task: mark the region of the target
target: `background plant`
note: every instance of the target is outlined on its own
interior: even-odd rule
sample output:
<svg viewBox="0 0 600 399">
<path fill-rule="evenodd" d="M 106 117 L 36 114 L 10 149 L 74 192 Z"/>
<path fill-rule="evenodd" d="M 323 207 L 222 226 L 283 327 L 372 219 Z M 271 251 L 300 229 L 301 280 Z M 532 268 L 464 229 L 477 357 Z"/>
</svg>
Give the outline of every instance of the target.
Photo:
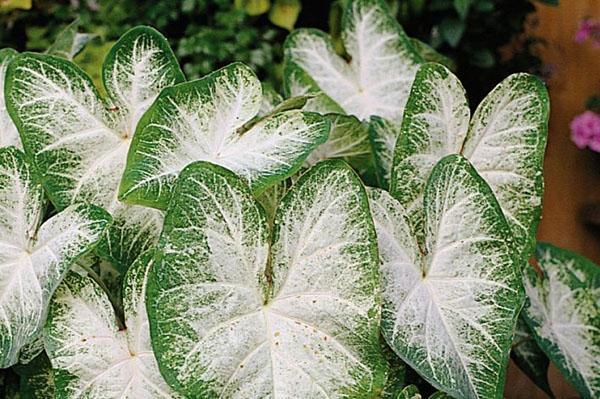
<svg viewBox="0 0 600 399">
<path fill-rule="evenodd" d="M 301 4 L 300 0 L 162 0 L 150 2 L 131 0 L 99 0 L 55 1 L 42 0 L 33 2 L 29 10 L 12 9 L 0 14 L 0 23 L 4 28 L 0 33 L 0 47 L 12 47 L 18 50 L 45 50 L 60 30 L 75 18 L 81 19 L 82 29 L 99 35 L 102 39 L 89 48 L 76 60 L 93 76 L 99 77 L 100 64 L 110 44 L 129 28 L 142 24 L 148 24 L 158 29 L 167 36 L 188 78 L 197 78 L 234 61 L 240 61 L 252 66 L 262 81 L 277 88 L 281 87 L 281 62 L 283 58 L 282 44 L 290 27 L 317 27 L 338 37 L 341 12 L 347 0 L 330 0 Z M 534 1 L 511 0 L 505 1 L 479 0 L 389 0 L 391 9 L 408 34 L 430 47 L 422 49 L 435 57 L 432 48 L 447 57 L 470 94 L 473 103 L 477 104 L 496 82 L 513 72 L 522 71 L 544 74 L 544 68 L 536 51 L 542 40 L 524 31 L 529 16 L 534 9 Z M 545 3 L 554 4 L 556 0 L 544 0 Z"/>
</svg>

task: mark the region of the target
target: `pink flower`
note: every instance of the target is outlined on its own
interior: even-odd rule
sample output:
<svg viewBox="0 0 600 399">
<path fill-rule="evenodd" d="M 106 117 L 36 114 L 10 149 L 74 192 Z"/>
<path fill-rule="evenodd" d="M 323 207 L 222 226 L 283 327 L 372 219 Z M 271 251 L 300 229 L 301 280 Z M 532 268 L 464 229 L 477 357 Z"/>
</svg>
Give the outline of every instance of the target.
<svg viewBox="0 0 600 399">
<path fill-rule="evenodd" d="M 592 111 L 585 111 L 585 112 L 575 117 L 570 123 L 571 135 L 572 140 L 578 148 L 582 149 L 588 147 L 596 152 L 600 152 L 600 115 Z"/>
<path fill-rule="evenodd" d="M 580 24 L 575 36 L 575 42 L 582 43 L 591 38 L 593 43 L 595 47 L 600 47 L 600 20 L 593 20 L 588 18 L 580 21 Z"/>
</svg>

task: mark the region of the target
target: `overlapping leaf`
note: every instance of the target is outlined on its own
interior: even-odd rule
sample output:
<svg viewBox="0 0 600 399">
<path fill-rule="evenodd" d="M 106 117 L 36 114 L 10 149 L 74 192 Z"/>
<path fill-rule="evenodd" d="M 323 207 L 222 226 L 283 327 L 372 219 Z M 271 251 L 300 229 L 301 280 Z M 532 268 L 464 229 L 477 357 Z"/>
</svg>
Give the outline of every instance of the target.
<svg viewBox="0 0 600 399">
<path fill-rule="evenodd" d="M 80 20 L 76 19 L 58 34 L 53 44 L 46 51 L 47 54 L 55 55 L 66 59 L 71 60 L 79 53 L 80 53 L 87 44 L 97 36 L 96 34 L 88 33 L 80 33 L 79 28 L 81 24 Z"/>
<path fill-rule="evenodd" d="M 327 141 L 316 148 L 308 157 L 306 161 L 307 166 L 313 165 L 320 161 L 328 159 L 341 159 L 345 161 L 356 170 L 358 174 L 366 180 L 370 182 L 376 180 L 373 175 L 374 169 L 374 158 L 369 137 L 368 126 L 354 117 L 350 116 L 335 114 L 329 114 L 324 117 L 329 120 L 331 125 L 329 137 Z"/>
<path fill-rule="evenodd" d="M 284 77 L 285 75 L 284 86 L 284 92 L 288 98 L 307 95 L 311 94 L 314 98 L 309 99 L 303 108 L 306 111 L 319 113 L 324 115 L 332 113 L 341 114 L 345 114 L 344 110 L 328 96 L 320 90 L 318 86 L 305 71 L 293 63 L 288 62 L 285 66 Z"/>
<path fill-rule="evenodd" d="M 19 364 L 14 368 L 16 372 L 20 377 L 20 382 L 19 399 L 50 399 L 55 397 L 54 375 L 48 357 L 42 353 L 26 365 Z"/>
<path fill-rule="evenodd" d="M 534 339 L 530 330 L 522 316 L 518 318 L 513 341 L 513 346 L 511 350 L 511 357 L 517 366 L 541 389 L 551 397 L 553 396 L 548 380 L 548 375 L 549 359 L 541 349 Z"/>
<path fill-rule="evenodd" d="M 389 187 L 395 147 L 400 130 L 400 125 L 379 117 L 374 116 L 370 118 L 369 127 L 369 134 L 374 160 L 375 174 L 378 180 L 377 186 L 385 188 Z"/>
<path fill-rule="evenodd" d="M 538 244 L 536 251 L 536 258 L 543 276 L 538 275 L 532 267 L 527 268 L 523 279 L 528 300 L 524 308 L 524 316 L 538 344 L 577 389 L 583 398 L 597 398 L 600 394 L 600 269 L 596 264 L 574 253 L 546 244 Z"/>
<path fill-rule="evenodd" d="M 502 398 L 505 370 L 517 316 L 522 304 L 522 289 L 519 269 L 511 246 L 509 227 L 491 190 L 465 158 L 457 155 L 451 155 L 441 160 L 433 170 L 425 189 L 423 231 L 417 234 L 410 223 L 408 210 L 384 191 L 374 189 L 370 191 L 371 209 L 378 236 L 383 297 L 382 332 L 387 341 L 397 354 L 431 384 L 455 397 L 466 398 Z"/>
<path fill-rule="evenodd" d="M 302 176 L 283 199 L 275 217 L 271 246 L 269 228 L 263 211 L 253 198 L 250 189 L 232 173 L 218 166 L 200 162 L 188 166 L 180 175 L 165 221 L 165 228 L 157 249 L 160 262 L 152 271 L 148 291 L 148 307 L 153 345 L 164 376 L 173 387 L 189 398 L 219 397 L 230 398 L 264 397 L 283 398 L 371 397 L 380 391 L 385 380 L 385 364 L 379 349 L 379 292 L 375 235 L 364 190 L 357 176 L 342 161 L 327 161 L 318 164 Z"/>
<path fill-rule="evenodd" d="M 174 398 L 179 396 L 174 393 L 161 377 L 151 345 L 145 303 L 145 290 L 148 274 L 153 265 L 152 250 L 141 255 L 129 268 L 124 283 L 124 303 L 126 330 L 120 329 L 113 309 L 107 295 L 92 279 L 73 273 L 69 274 L 57 290 L 50 310 L 48 323 L 45 329 L 45 345 L 54 370 L 57 399 L 79 398 L 100 399 L 132 399 Z"/>
<path fill-rule="evenodd" d="M 0 147 L 13 146 L 18 148 L 22 148 L 21 141 L 16 127 L 10 117 L 6 108 L 4 86 L 6 71 L 11 60 L 16 56 L 17 52 L 15 50 L 8 48 L 0 50 Z"/>
<path fill-rule="evenodd" d="M 336 54 L 330 39 L 325 33 L 314 29 L 299 29 L 291 33 L 286 40 L 285 49 L 286 63 L 288 64 L 286 80 L 293 80 L 286 85 L 291 88 L 299 83 L 306 85 L 313 83 L 344 110 L 348 114 L 364 119 L 376 115 L 395 122 L 400 122 L 412 82 L 418 67 L 422 60 L 384 2 L 380 0 L 353 0 L 348 2 L 342 19 L 342 38 L 350 60 L 347 61 Z M 305 72 L 304 76 L 299 70 Z"/>
<path fill-rule="evenodd" d="M 7 76 L 7 103 L 9 111 L 18 128 L 26 151 L 33 159 L 41 181 L 55 207 L 60 210 L 75 202 L 84 201 L 102 206 L 114 216 L 114 224 L 98 249 L 100 255 L 123 268 L 127 267 L 140 252 L 156 241 L 161 228 L 162 215 L 158 212 L 140 207 L 124 205 L 117 200 L 117 193 L 132 135 L 141 116 L 163 88 L 184 80 L 178 64 L 164 37 L 151 28 L 137 27 L 125 34 L 110 51 L 103 66 L 103 76 L 106 89 L 110 97 L 108 103 L 102 100 L 89 77 L 71 62 L 53 56 L 28 53 L 17 56 L 11 64 Z"/>
<path fill-rule="evenodd" d="M 469 108 L 462 85 L 450 71 L 438 64 L 425 64 L 418 72 L 410 95 L 396 148 L 389 192 L 398 199 L 409 214 L 410 224 L 418 228 L 421 223 L 424 190 L 428 176 L 436 162 L 446 155 L 460 153 L 466 157 L 490 186 L 497 198 L 512 229 L 517 249 L 523 263 L 535 244 L 535 235 L 541 212 L 541 199 L 543 188 L 542 169 L 543 157 L 546 143 L 549 102 L 546 89 L 538 78 L 527 74 L 514 74 L 503 80 L 480 104 L 469 123 Z"/>
<path fill-rule="evenodd" d="M 36 340 L 46 318 L 47 306 L 54 291 L 70 267 L 77 258 L 93 248 L 104 232 L 110 219 L 104 210 L 90 205 L 74 204 L 39 226 L 45 210 L 45 203 L 42 188 L 34 183 L 24 155 L 13 147 L 0 148 L 0 367 L 7 367 L 16 363 L 23 348 Z"/>
<path fill-rule="evenodd" d="M 175 86 L 164 90 L 142 120 L 135 135 L 120 190 L 120 197 L 127 201 L 163 209 L 167 206 L 173 184 L 179 172 L 191 162 L 202 160 L 225 166 L 243 177 L 257 194 L 294 173 L 314 148 L 326 140 L 329 128 L 327 121 L 317 114 L 291 110 L 273 114 L 257 121 L 252 119 L 259 113 L 262 100 L 262 91 L 259 80 L 246 65 L 234 63 L 199 80 Z"/>
</svg>

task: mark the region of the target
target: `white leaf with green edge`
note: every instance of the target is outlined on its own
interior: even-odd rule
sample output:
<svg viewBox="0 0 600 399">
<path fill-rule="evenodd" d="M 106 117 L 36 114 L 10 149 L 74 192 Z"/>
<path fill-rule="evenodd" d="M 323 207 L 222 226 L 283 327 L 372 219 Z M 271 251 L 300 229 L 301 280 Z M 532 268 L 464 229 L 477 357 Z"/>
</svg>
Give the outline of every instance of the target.
<svg viewBox="0 0 600 399">
<path fill-rule="evenodd" d="M 419 65 L 422 61 L 420 56 L 413 48 L 408 38 L 386 5 L 382 0 L 350 0 L 346 6 L 342 20 L 342 39 L 351 61 L 347 61 L 335 53 L 330 37 L 321 31 L 313 29 L 297 29 L 286 38 L 285 49 L 286 63 L 294 65 L 306 72 L 321 90 L 341 107 L 346 113 L 365 120 L 374 114 L 400 123 L 413 79 Z"/>
<path fill-rule="evenodd" d="M 48 303 L 54 291 L 70 267 L 78 257 L 92 249 L 104 232 L 110 220 L 109 215 L 102 209 L 91 205 L 74 204 L 40 225 L 45 209 L 45 203 L 42 188 L 34 182 L 24 154 L 12 147 L 0 149 L 0 368 L 8 367 L 18 362 L 21 350 L 36 340 L 45 321 Z"/>
<path fill-rule="evenodd" d="M 432 385 L 457 398 L 502 398 L 506 368 L 516 319 L 523 302 L 520 270 L 511 246 L 509 227 L 490 188 L 465 159 L 458 155 L 451 155 L 442 159 L 433 170 L 425 188 L 423 233 L 416 234 L 408 221 L 408 211 L 385 191 L 373 189 L 369 191 L 372 213 L 378 237 L 383 300 L 382 319 L 382 333 L 394 351 Z"/>
<path fill-rule="evenodd" d="M 434 165 L 446 155 L 459 153 L 466 136 L 469 124 L 470 112 L 464 88 L 458 79 L 446 68 L 439 64 L 426 63 L 417 72 L 407 105 L 404 117 L 395 147 L 393 171 L 390 183 L 390 191 L 400 202 L 408 212 L 411 225 L 418 229 L 422 216 L 424 191 L 427 179 Z"/>
<path fill-rule="evenodd" d="M 390 191 L 401 203 L 408 212 L 411 224 L 418 227 L 422 213 L 422 198 L 427 179 L 436 162 L 447 154 L 461 154 L 467 158 L 492 189 L 500 204 L 512 230 L 517 251 L 524 262 L 532 249 L 541 212 L 541 198 L 543 190 L 542 166 L 546 142 L 549 107 L 548 94 L 542 82 L 535 76 L 522 73 L 509 76 L 491 91 L 478 107 L 469 123 L 469 109 L 464 90 L 457 78 L 446 68 L 438 64 L 424 64 L 418 72 L 410 95 L 395 152 L 390 185 Z"/>
<path fill-rule="evenodd" d="M 535 246 L 535 236 L 541 215 L 543 184 L 542 170 L 547 138 L 549 111 L 549 100 L 548 93 L 542 81 L 534 75 L 520 73 L 511 75 L 494 88 L 476 109 L 469 127 L 469 131 L 463 145 L 462 154 L 469 159 L 479 173 L 491 187 L 502 208 L 513 234 L 517 250 L 524 263 Z"/>
<path fill-rule="evenodd" d="M 329 136 L 326 142 L 317 147 L 308 157 L 305 162 L 309 167 L 320 161 L 328 159 L 341 159 L 345 161 L 357 171 L 360 176 L 366 176 L 373 172 L 373 154 L 369 137 L 368 125 L 355 118 L 356 117 L 336 114 L 329 114 L 324 117 L 329 120 L 331 126 Z"/>
<path fill-rule="evenodd" d="M 262 90 L 259 80 L 250 68 L 240 63 L 235 63 L 210 74 L 199 80 L 174 86 L 164 90 L 143 118 L 134 137 L 120 189 L 120 198 L 128 202 L 164 209 L 168 203 L 174 182 L 179 172 L 187 165 L 195 161 L 207 161 L 224 166 L 241 176 L 249 183 L 256 195 L 294 173 L 314 148 L 326 140 L 330 126 L 320 115 L 293 110 L 278 113 L 254 122 L 254 117 L 258 114 L 262 100 Z"/>
<path fill-rule="evenodd" d="M 515 364 L 541 389 L 551 397 L 554 397 L 548 381 L 548 375 L 549 359 L 541 349 L 535 340 L 529 328 L 521 315 L 520 315 L 517 322 L 511 350 L 511 357 Z"/>
<path fill-rule="evenodd" d="M 324 115 L 331 113 L 345 114 L 344 110 L 329 97 L 322 92 L 314 81 L 310 78 L 306 72 L 293 63 L 287 63 L 284 69 L 284 92 L 288 98 L 303 96 L 311 94 L 314 98 L 309 99 L 303 108 L 304 111 L 320 113 Z"/>
<path fill-rule="evenodd" d="M 87 43 L 97 37 L 97 34 L 85 33 L 79 33 L 79 28 L 81 24 L 80 20 L 76 19 L 58 34 L 53 44 L 47 49 L 46 53 L 52 55 L 58 56 L 66 59 L 71 60 L 79 53 L 83 50 Z"/>
<path fill-rule="evenodd" d="M 0 49 L 0 147 L 14 146 L 22 150 L 22 146 L 18 131 L 11 118 L 6 108 L 4 86 L 6 71 L 11 60 L 17 55 L 16 51 L 10 48 Z"/>
<path fill-rule="evenodd" d="M 154 210 L 124 204 L 117 200 L 117 193 L 134 129 L 139 119 L 164 87 L 182 81 L 183 77 L 176 60 L 165 39 L 159 32 L 147 27 L 138 27 L 127 32 L 112 48 L 106 58 L 103 68 L 103 76 L 110 104 L 104 102 L 88 76 L 70 61 L 52 56 L 27 53 L 17 56 L 10 66 L 7 75 L 8 108 L 21 134 L 26 152 L 33 158 L 41 182 L 55 207 L 60 210 L 72 203 L 83 201 L 93 203 L 103 207 L 113 215 L 115 221 L 97 250 L 99 255 L 124 269 L 145 249 L 157 240 L 162 224 L 162 215 Z"/>
<path fill-rule="evenodd" d="M 50 310 L 48 322 L 45 328 L 45 346 L 54 370 L 56 387 L 56 398 L 61 399 L 79 398 L 102 399 L 126 398 L 131 399 L 172 398 L 178 397 L 161 377 L 151 345 L 145 303 L 145 290 L 148 274 L 154 263 L 152 249 L 141 255 L 131 266 L 127 272 L 123 288 L 126 329 L 121 330 L 107 294 L 92 279 L 71 272 L 56 291 Z"/>
<path fill-rule="evenodd" d="M 324 161 L 305 173 L 284 197 L 277 212 L 272 235 L 262 209 L 254 199 L 248 186 L 231 172 L 217 165 L 201 162 L 188 166 L 180 175 L 165 220 L 165 227 L 157 248 L 158 266 L 152 269 L 148 287 L 148 308 L 153 346 L 163 375 L 172 386 L 187 397 L 257 398 L 261 397 L 284 398 L 372 397 L 379 393 L 385 380 L 386 366 L 379 347 L 379 292 L 376 239 L 363 186 L 352 170 L 341 161 Z"/>
<path fill-rule="evenodd" d="M 558 367 L 561 372 L 575 387 L 583 398 L 596 398 L 600 396 L 600 267 L 589 260 L 572 252 L 547 244 L 537 244 L 536 257 L 542 276 L 538 275 L 532 267 L 527 268 L 524 274 L 524 282 L 527 298 L 523 313 L 533 335 L 539 346 Z"/>
<path fill-rule="evenodd" d="M 372 148 L 374 159 L 375 171 L 378 181 L 378 186 L 386 188 L 389 187 L 394 155 L 394 151 L 400 132 L 400 125 L 377 116 L 371 116 L 369 123 L 369 136 Z"/>
</svg>

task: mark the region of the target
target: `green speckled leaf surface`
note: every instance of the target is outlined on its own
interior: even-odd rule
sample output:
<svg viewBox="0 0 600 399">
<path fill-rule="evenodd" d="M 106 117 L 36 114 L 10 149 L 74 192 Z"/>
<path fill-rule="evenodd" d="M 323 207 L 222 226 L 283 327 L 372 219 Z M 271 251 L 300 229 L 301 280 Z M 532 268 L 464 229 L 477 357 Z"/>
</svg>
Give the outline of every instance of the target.
<svg viewBox="0 0 600 399">
<path fill-rule="evenodd" d="M 147 27 L 139 27 L 126 32 L 110 51 L 103 67 L 103 79 L 110 99 L 103 101 L 89 77 L 72 62 L 54 56 L 29 53 L 18 55 L 10 65 L 6 80 L 8 109 L 19 130 L 26 152 L 34 161 L 39 178 L 55 207 L 60 210 L 74 202 L 87 201 L 103 207 L 113 215 L 114 223 L 97 251 L 101 256 L 125 269 L 142 251 L 156 241 L 162 225 L 162 216 L 158 211 L 122 204 L 116 197 L 132 135 L 139 119 L 163 88 L 183 80 L 183 76 L 165 38 L 156 31 Z"/>
<path fill-rule="evenodd" d="M 525 319 L 538 344 L 566 377 L 576 388 L 583 398 L 597 398 L 600 394 L 600 269 L 596 264 L 572 252 L 547 244 L 538 244 L 536 251 L 536 258 L 542 273 L 541 277 L 531 266 L 525 271 L 524 284 L 528 300 L 524 308 Z"/>
<path fill-rule="evenodd" d="M 271 233 L 264 213 L 243 181 L 221 167 L 202 162 L 191 164 L 181 174 L 166 216 L 165 229 L 158 246 L 159 265 L 153 270 L 148 289 L 150 323 L 153 343 L 163 374 L 168 382 L 188 398 L 237 398 L 260 397 L 283 398 L 365 398 L 380 394 L 385 377 L 385 364 L 379 349 L 379 292 L 375 235 L 364 190 L 354 172 L 341 161 L 320 162 L 302 176 L 281 201 Z"/>
<path fill-rule="evenodd" d="M 422 60 L 384 2 L 380 0 L 351 0 L 346 6 L 342 21 L 342 40 L 351 61 L 347 61 L 335 52 L 329 36 L 323 32 L 315 29 L 297 29 L 289 35 L 285 44 L 285 55 L 288 66 L 286 79 L 293 81 L 287 85 L 292 86 L 298 82 L 308 82 L 298 74 L 297 69 L 304 71 L 315 85 L 343 109 L 348 114 L 364 119 L 377 115 L 398 123 L 402 120 L 402 116 L 413 78 Z"/>
<path fill-rule="evenodd" d="M 491 190 L 465 158 L 458 155 L 451 155 L 442 159 L 435 167 L 426 185 L 424 203 L 423 232 L 415 234 L 406 209 L 384 190 L 370 189 L 371 208 L 378 236 L 383 297 L 382 332 L 386 340 L 399 356 L 431 384 L 455 397 L 466 398 L 502 398 L 505 371 L 517 315 L 522 305 L 523 295 L 519 269 L 511 245 L 509 228 Z"/>
<path fill-rule="evenodd" d="M 75 260 L 80 256 L 91 250 L 102 236 L 110 220 L 110 216 L 102 209 L 94 206 L 82 204 L 74 204 L 39 226 L 45 210 L 45 202 L 41 187 L 34 183 L 24 155 L 13 147 L 0 148 L 0 367 L 7 367 L 16 363 L 23 348 L 36 341 L 45 321 L 48 304 L 54 291 Z"/>
<path fill-rule="evenodd" d="M 71 272 L 58 288 L 50 310 L 48 323 L 45 328 L 45 346 L 55 373 L 56 399 L 82 398 L 97 399 L 158 399 L 179 398 L 161 377 L 151 345 L 145 303 L 145 289 L 148 274 L 154 263 L 151 250 L 142 254 L 129 268 L 124 283 L 124 305 L 126 329 L 119 329 L 114 311 L 106 294 L 92 279 Z"/>
<path fill-rule="evenodd" d="M 120 190 L 120 196 L 128 202 L 137 203 L 162 209 L 166 208 L 177 175 L 185 166 L 195 161 L 207 161 L 227 167 L 243 177 L 257 194 L 294 173 L 313 149 L 327 139 L 330 124 L 318 114 L 292 110 L 276 113 L 247 126 L 259 112 L 262 100 L 262 89 L 259 81 L 250 68 L 240 63 L 234 63 L 210 74 L 199 80 L 175 86 L 164 90 L 142 120 L 135 135 Z"/>
</svg>

